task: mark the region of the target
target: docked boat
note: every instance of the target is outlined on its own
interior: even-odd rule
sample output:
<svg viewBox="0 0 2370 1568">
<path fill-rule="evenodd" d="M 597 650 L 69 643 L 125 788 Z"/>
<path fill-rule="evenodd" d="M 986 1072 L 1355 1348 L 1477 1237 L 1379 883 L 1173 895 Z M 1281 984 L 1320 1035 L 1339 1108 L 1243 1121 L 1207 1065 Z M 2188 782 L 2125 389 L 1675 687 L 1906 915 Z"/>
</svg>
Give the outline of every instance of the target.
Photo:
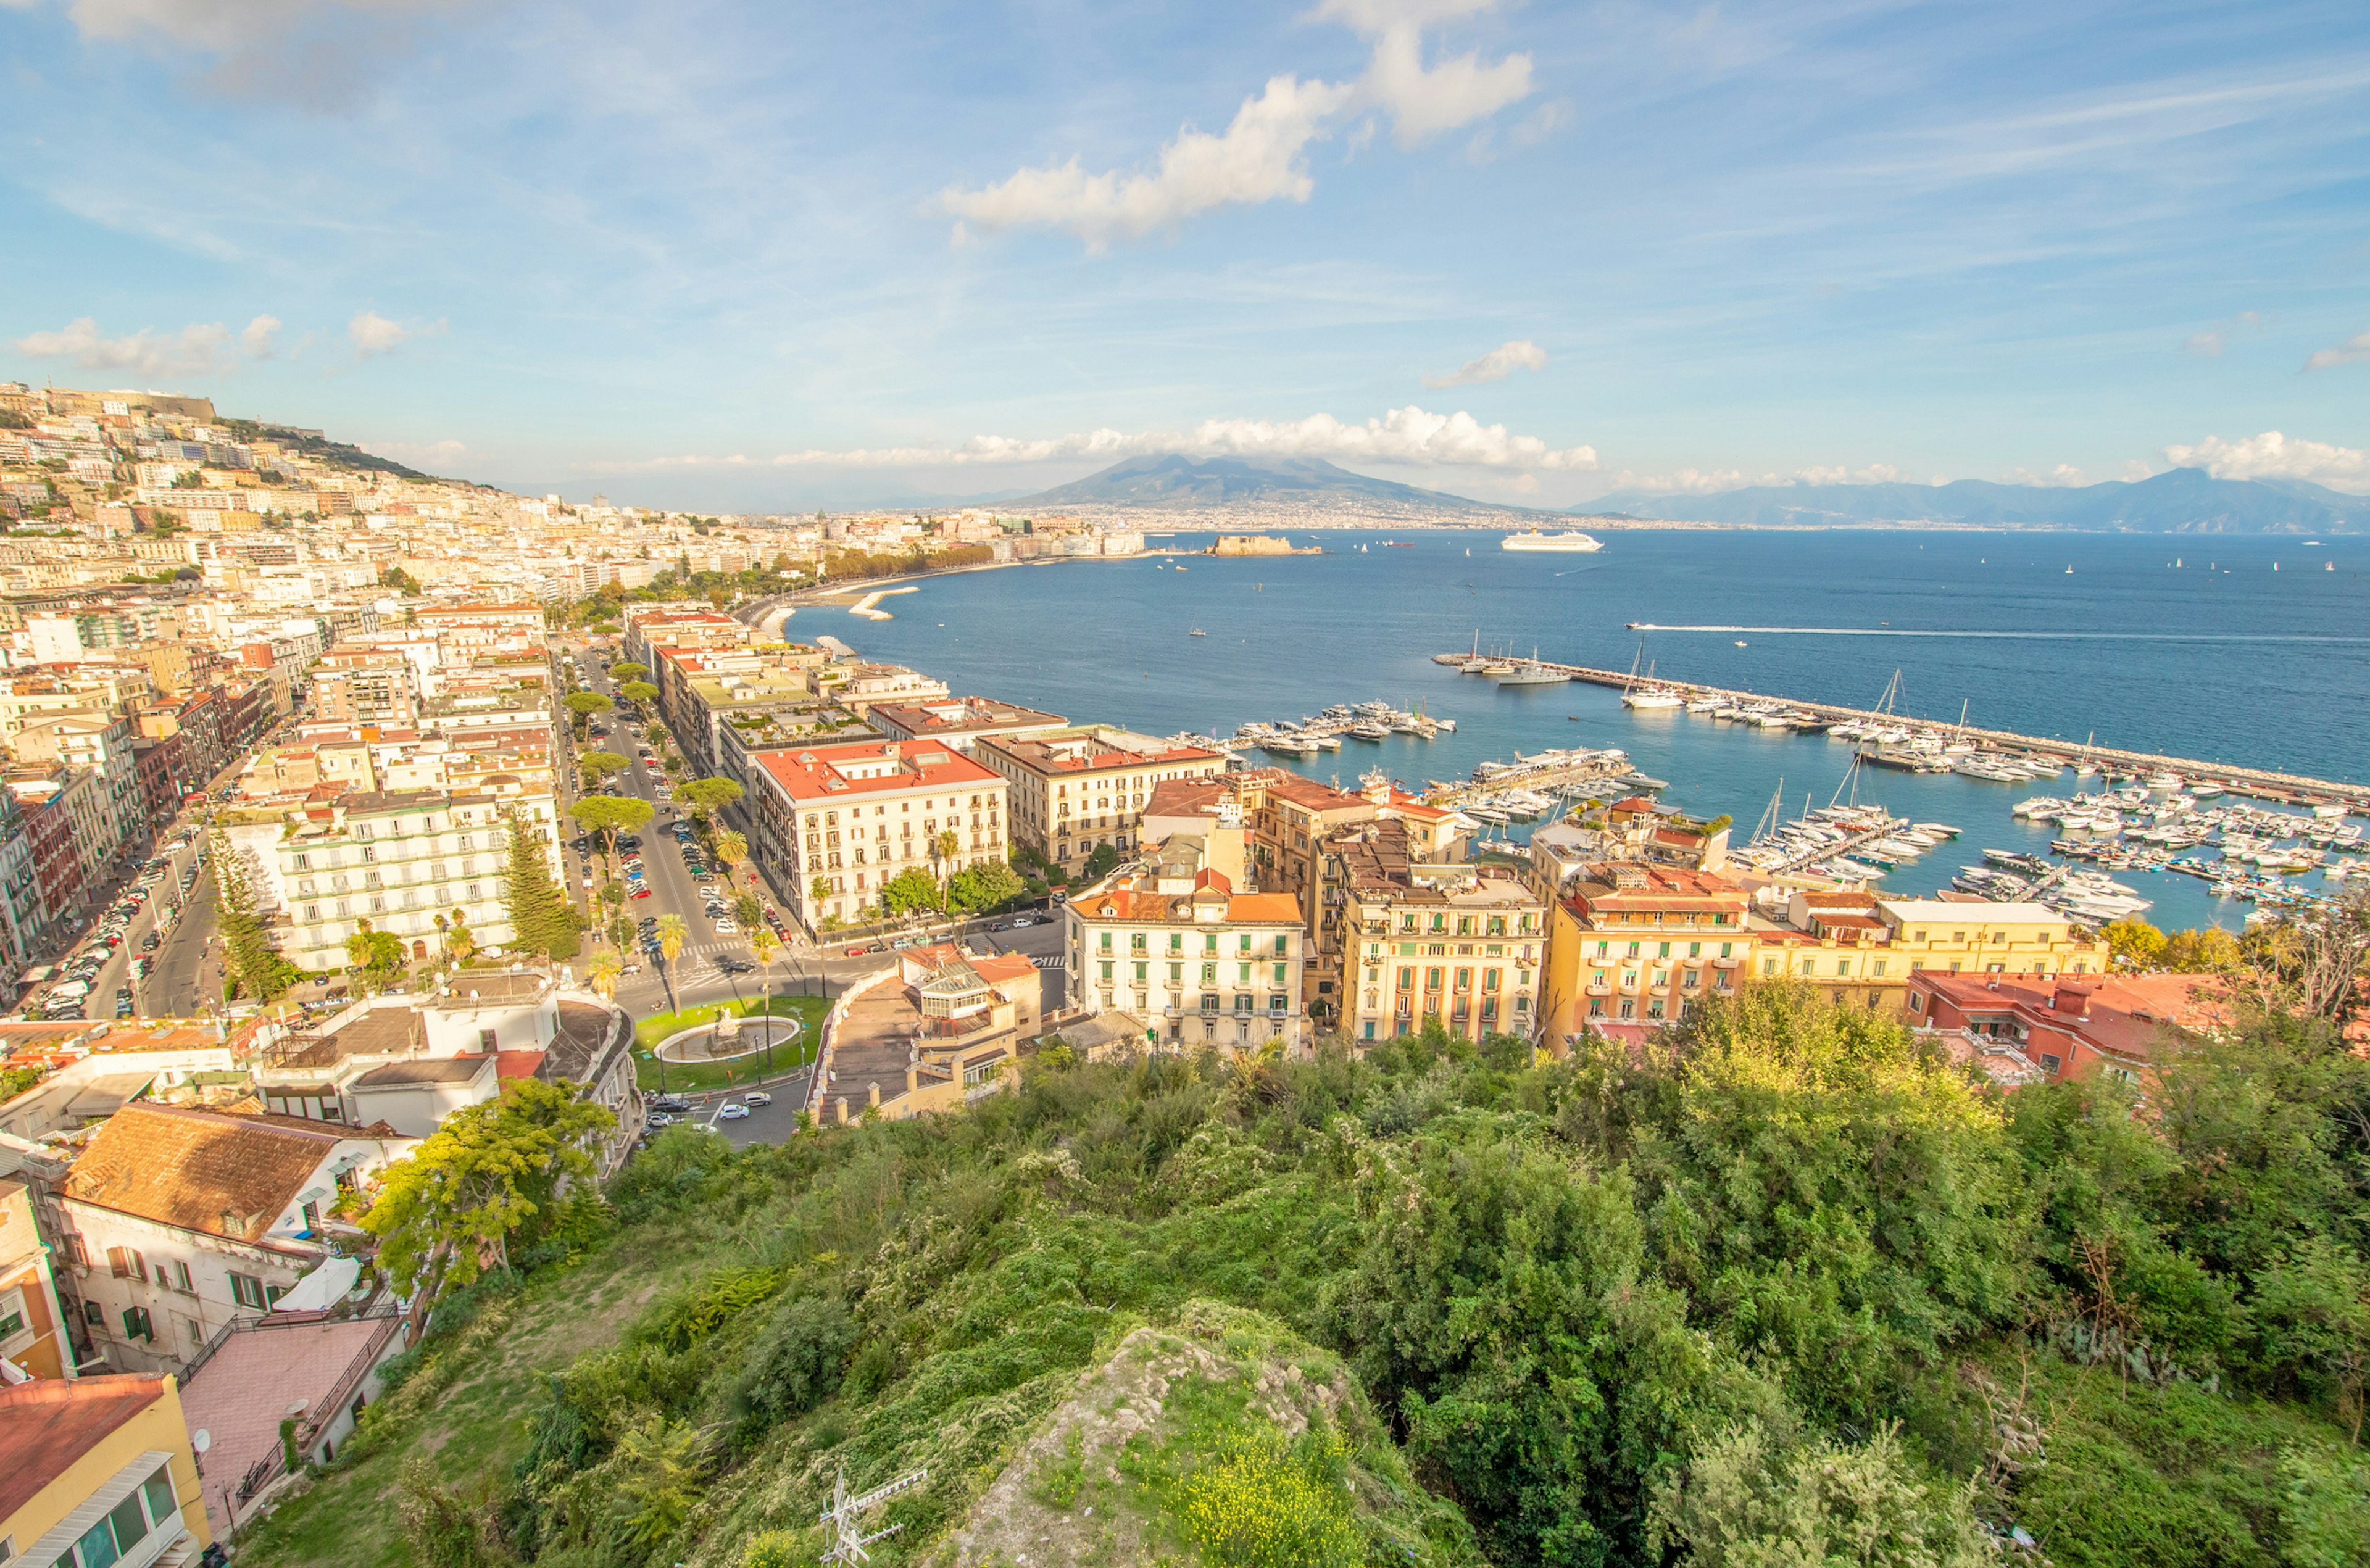
<svg viewBox="0 0 2370 1568">
<path fill-rule="evenodd" d="M 1667 709 L 1685 706 L 1686 700 L 1682 693 L 1665 687 L 1639 687 L 1625 692 L 1622 699 L 1624 705 L 1635 709 Z"/>
</svg>

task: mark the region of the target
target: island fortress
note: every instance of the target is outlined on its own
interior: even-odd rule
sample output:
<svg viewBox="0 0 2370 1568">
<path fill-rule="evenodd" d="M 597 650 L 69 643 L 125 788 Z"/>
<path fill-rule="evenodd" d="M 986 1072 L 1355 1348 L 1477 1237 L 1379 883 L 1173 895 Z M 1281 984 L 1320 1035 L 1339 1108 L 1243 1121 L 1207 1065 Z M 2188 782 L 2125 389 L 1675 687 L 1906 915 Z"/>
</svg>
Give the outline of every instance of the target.
<svg viewBox="0 0 2370 1568">
<path fill-rule="evenodd" d="M 1207 553 L 1219 556 L 1244 556 L 1316 555 L 1323 553 L 1320 546 L 1294 547 L 1287 540 L 1261 534 L 1220 534 Z"/>
</svg>

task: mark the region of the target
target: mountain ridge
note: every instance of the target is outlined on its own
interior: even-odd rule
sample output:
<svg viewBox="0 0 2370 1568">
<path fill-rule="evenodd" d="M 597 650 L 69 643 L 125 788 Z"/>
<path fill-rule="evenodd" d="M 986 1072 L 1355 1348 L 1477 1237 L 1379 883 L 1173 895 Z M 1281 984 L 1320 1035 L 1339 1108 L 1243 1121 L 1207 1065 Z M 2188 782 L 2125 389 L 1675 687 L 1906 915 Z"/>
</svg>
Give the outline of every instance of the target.
<svg viewBox="0 0 2370 1568">
<path fill-rule="evenodd" d="M 1619 513 L 1644 521 L 1708 522 L 1733 526 L 1942 525 L 2171 533 L 2354 533 L 2370 531 L 2370 498 L 2348 496 L 2302 480 L 2222 480 L 2196 468 L 2180 468 L 2138 481 L 2106 481 L 2092 486 L 2055 487 L 1964 479 L 1939 486 L 1904 484 L 1753 486 L 1709 495 L 1658 495 L 1634 489 L 1616 491 L 1569 509 L 1574 514 Z"/>
<path fill-rule="evenodd" d="M 1127 459 L 1081 479 L 1007 503 L 1016 507 L 1106 505 L 1153 510 L 1196 510 L 1263 502 L 1352 500 L 1413 509 L 1461 513 L 1481 511 L 1523 518 L 1553 515 L 1537 509 L 1486 502 L 1353 473 L 1319 458 L 1251 459 L 1168 454 Z"/>
</svg>

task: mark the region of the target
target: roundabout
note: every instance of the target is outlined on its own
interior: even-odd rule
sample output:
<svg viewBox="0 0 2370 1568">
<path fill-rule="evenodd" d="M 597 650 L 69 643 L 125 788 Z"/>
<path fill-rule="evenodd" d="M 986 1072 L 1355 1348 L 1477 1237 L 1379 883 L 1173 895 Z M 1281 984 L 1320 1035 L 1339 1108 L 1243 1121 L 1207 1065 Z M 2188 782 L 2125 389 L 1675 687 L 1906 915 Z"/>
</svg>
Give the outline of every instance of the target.
<svg viewBox="0 0 2370 1568">
<path fill-rule="evenodd" d="M 668 1064 L 691 1066 L 738 1061 L 794 1042 L 805 1027 L 799 1018 L 780 1015 L 763 1015 L 748 1018 L 727 1014 L 711 1022 L 677 1032 L 651 1047 L 653 1056 Z"/>
</svg>

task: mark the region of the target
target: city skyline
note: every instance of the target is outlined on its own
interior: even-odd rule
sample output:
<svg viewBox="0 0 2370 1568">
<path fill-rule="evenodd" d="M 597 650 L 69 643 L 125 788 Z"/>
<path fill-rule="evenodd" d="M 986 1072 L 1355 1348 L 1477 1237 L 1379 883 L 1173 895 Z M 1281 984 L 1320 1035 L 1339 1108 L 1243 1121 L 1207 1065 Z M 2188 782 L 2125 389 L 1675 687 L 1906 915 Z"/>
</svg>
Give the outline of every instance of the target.
<svg viewBox="0 0 2370 1568">
<path fill-rule="evenodd" d="M 414 465 L 523 490 L 748 511 L 1027 492 L 1149 451 L 1306 456 L 1480 500 L 1560 506 L 1627 486 L 1683 490 L 1800 477 L 2098 481 L 2177 465 L 2368 490 L 2364 212 L 2353 191 L 2370 97 L 2370 28 L 2350 8 L 2005 7 L 1962 18 L 1911 6 L 1552 9 L 1463 0 L 1336 0 L 1281 14 L 925 7 L 778 20 L 729 6 L 570 17 L 543 6 L 283 5 L 224 13 L 164 0 L 12 0 L 0 13 L 21 111 L 8 131 L 7 203 L 22 243 L 0 328 L 0 376 L 210 393 L 226 411 L 322 427 Z"/>
</svg>

